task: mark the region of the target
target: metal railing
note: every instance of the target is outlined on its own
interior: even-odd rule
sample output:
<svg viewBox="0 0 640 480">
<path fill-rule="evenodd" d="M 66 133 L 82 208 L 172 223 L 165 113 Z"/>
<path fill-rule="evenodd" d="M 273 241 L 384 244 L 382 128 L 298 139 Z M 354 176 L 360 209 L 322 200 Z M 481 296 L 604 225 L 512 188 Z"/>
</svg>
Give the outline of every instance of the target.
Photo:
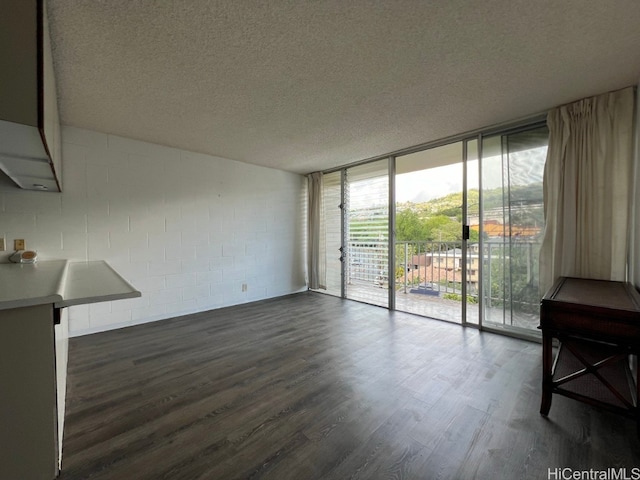
<svg viewBox="0 0 640 480">
<path fill-rule="evenodd" d="M 537 287 L 538 283 L 538 270 L 537 259 L 541 243 L 535 241 L 512 239 L 499 240 L 491 239 L 483 243 L 484 254 L 480 255 L 478 243 L 467 244 L 467 296 L 477 299 L 479 289 L 479 274 L 481 261 L 484 274 L 484 300 L 488 307 L 499 307 L 509 303 L 513 309 L 527 311 L 536 310 L 539 306 Z M 462 271 L 463 263 L 461 243 L 433 241 L 415 242 L 397 241 L 395 245 L 396 268 L 394 273 L 396 288 L 406 293 L 419 293 L 437 296 L 452 294 L 451 299 L 462 293 Z M 389 285 L 387 241 L 371 242 L 349 242 L 348 250 L 347 282 L 369 283 L 377 287 Z"/>
<path fill-rule="evenodd" d="M 462 285 L 462 250 L 459 242 L 444 242 L 426 241 L 424 242 L 396 242 L 396 285 L 403 289 L 404 293 L 449 293 L 460 294 Z"/>
</svg>

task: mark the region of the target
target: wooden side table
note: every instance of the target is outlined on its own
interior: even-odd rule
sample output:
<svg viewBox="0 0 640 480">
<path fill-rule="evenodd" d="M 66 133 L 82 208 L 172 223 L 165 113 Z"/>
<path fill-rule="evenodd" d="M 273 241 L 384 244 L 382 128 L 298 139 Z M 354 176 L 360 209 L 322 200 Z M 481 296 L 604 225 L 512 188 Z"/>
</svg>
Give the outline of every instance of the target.
<svg viewBox="0 0 640 480">
<path fill-rule="evenodd" d="M 625 415 L 636 420 L 640 435 L 640 410 L 637 405 L 640 392 L 637 372 L 634 380 L 629 367 L 629 357 L 640 353 L 640 295 L 630 283 L 565 277 L 560 277 L 541 301 L 540 326 L 543 342 L 543 368 L 541 414 L 546 416 L 549 412 L 553 394 L 559 394 Z M 560 341 L 560 347 L 554 362 L 552 344 L 553 337 Z"/>
</svg>

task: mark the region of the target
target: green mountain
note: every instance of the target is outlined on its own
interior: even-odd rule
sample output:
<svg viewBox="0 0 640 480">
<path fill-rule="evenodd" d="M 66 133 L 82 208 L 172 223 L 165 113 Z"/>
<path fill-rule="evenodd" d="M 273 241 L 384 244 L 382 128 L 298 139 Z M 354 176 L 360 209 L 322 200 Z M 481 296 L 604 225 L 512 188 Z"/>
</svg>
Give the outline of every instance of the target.
<svg viewBox="0 0 640 480">
<path fill-rule="evenodd" d="M 405 202 L 397 204 L 396 227 L 397 239 L 401 241 L 439 241 L 456 242 L 461 240 L 462 220 L 462 192 L 456 192 L 421 203 Z M 485 218 L 495 215 L 502 217 L 509 211 L 512 224 L 522 226 L 538 226 L 543 224 L 543 214 L 541 194 L 542 188 L 541 182 L 528 185 L 520 186 L 513 186 L 506 192 L 501 188 L 497 188 L 483 191 L 483 202 Z M 467 202 L 469 215 L 477 216 L 479 209 L 479 192 L 476 188 L 468 192 Z M 472 231 L 472 241 L 477 233 Z"/>
</svg>

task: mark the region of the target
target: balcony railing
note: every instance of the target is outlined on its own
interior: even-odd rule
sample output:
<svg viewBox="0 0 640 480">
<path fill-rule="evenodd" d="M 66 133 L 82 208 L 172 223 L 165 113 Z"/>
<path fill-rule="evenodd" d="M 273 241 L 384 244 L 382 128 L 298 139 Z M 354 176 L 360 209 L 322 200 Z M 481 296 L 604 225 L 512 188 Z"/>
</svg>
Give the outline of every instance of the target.
<svg viewBox="0 0 640 480">
<path fill-rule="evenodd" d="M 396 287 L 402 288 L 405 293 L 429 293 L 434 292 L 440 294 L 444 293 L 461 294 L 462 290 L 462 251 L 458 242 L 424 242 L 396 242 L 396 269 L 395 273 Z M 409 292 L 413 289 L 419 292 Z"/>
<path fill-rule="evenodd" d="M 537 262 L 540 245 L 537 241 L 513 239 L 491 239 L 484 242 L 482 256 L 478 243 L 468 244 L 466 261 L 467 271 L 466 288 L 467 300 L 474 303 L 478 302 L 480 263 L 483 267 L 484 299 L 486 308 L 502 308 L 532 314 L 537 312 L 539 307 Z M 399 242 L 395 244 L 396 269 L 393 273 L 397 292 L 421 294 L 434 297 L 461 300 L 463 279 L 462 274 L 463 260 L 460 242 Z M 350 242 L 348 248 L 349 266 L 347 280 L 349 284 L 368 285 L 379 288 L 388 286 L 389 273 L 388 268 L 387 241 L 374 242 Z"/>
</svg>

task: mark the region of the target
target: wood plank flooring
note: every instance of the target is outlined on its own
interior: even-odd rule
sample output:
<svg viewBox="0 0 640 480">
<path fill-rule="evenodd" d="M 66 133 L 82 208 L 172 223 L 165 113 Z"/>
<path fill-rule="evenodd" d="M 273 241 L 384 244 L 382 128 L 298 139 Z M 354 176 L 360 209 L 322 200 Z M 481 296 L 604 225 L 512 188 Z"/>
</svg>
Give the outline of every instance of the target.
<svg viewBox="0 0 640 480">
<path fill-rule="evenodd" d="M 306 293 L 71 339 L 62 479 L 297 479 L 528 479 L 546 479 L 549 468 L 597 469 L 640 466 L 640 446 L 633 421 L 562 397 L 554 396 L 549 418 L 540 417 L 541 345 L 314 293 Z"/>
</svg>

